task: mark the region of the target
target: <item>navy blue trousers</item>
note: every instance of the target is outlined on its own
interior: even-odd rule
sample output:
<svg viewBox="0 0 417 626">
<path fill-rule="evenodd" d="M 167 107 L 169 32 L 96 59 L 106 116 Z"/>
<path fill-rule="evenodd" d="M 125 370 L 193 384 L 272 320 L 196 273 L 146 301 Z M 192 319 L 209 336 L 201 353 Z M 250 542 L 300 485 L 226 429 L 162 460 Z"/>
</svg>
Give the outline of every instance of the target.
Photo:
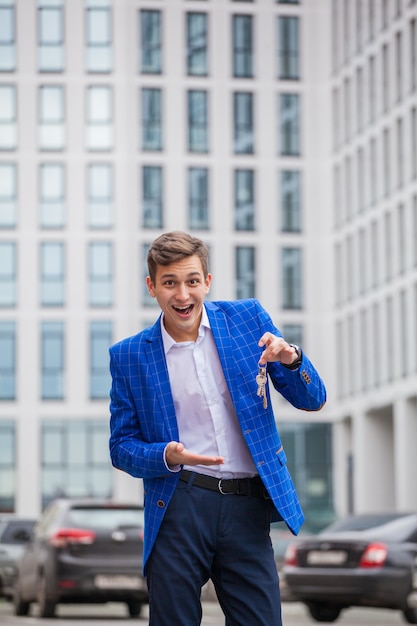
<svg viewBox="0 0 417 626">
<path fill-rule="evenodd" d="M 226 618 L 225 626 L 282 626 L 279 581 L 269 534 L 272 505 L 270 501 L 242 495 L 225 495 L 180 481 L 166 512 L 161 528 L 147 565 L 147 578 L 149 593 L 149 626 L 199 626 L 202 618 L 201 595 L 202 586 L 211 578 L 214 584 L 219 602 Z"/>
</svg>

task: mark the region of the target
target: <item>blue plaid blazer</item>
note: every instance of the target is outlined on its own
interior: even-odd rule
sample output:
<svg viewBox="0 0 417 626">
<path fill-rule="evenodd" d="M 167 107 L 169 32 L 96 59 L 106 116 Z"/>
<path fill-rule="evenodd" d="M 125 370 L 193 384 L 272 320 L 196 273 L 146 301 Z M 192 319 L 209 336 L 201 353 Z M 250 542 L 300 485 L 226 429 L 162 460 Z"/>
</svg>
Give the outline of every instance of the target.
<svg viewBox="0 0 417 626">
<path fill-rule="evenodd" d="M 164 351 L 159 319 L 154 325 L 132 337 L 123 340 L 110 348 L 110 368 L 112 379 L 110 398 L 110 454 L 113 466 L 144 480 L 145 530 L 143 568 L 146 574 L 146 563 L 154 544 L 165 512 L 179 480 L 179 473 L 169 472 L 164 463 L 163 455 L 166 444 L 173 440 L 178 441 L 179 434 Z M 304 520 L 303 513 L 293 483 L 286 465 L 286 455 L 280 440 L 269 396 L 270 391 L 267 384 L 268 406 L 266 410 L 257 394 L 257 386 L 254 379 L 258 371 L 258 362 L 263 349 L 258 347 L 259 338 L 267 331 L 280 336 L 269 315 L 255 299 L 237 301 L 206 301 L 205 305 L 224 374 L 245 440 L 261 477 L 276 509 L 275 519 L 283 519 L 292 533 L 297 534 Z M 306 410 L 319 410 L 326 401 L 326 393 L 324 384 L 310 361 L 304 354 L 301 367 L 293 372 L 279 363 L 267 363 L 269 382 L 295 407 Z"/>
</svg>

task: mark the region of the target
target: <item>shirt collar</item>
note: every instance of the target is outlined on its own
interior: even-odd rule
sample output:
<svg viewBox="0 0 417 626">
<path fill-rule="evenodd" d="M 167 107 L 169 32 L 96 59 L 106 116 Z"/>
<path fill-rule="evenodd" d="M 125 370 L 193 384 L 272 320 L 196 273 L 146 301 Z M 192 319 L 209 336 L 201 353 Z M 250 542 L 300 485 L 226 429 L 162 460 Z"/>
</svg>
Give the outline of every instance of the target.
<svg viewBox="0 0 417 626">
<path fill-rule="evenodd" d="M 164 348 L 165 356 L 173 346 L 177 344 L 177 343 L 166 330 L 163 321 L 164 316 L 161 314 L 160 323 L 162 336 Z M 200 337 L 204 336 L 205 330 L 211 328 L 205 305 L 204 304 L 202 311 L 202 316 L 199 329 L 198 336 Z"/>
</svg>

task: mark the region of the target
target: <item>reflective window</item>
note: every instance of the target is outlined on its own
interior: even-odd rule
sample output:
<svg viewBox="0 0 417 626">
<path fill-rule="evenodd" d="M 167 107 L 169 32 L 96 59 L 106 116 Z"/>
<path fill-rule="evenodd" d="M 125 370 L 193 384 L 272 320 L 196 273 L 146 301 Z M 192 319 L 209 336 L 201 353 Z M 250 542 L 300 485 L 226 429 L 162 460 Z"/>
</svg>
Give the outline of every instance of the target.
<svg viewBox="0 0 417 626">
<path fill-rule="evenodd" d="M 105 73 L 112 71 L 112 21 L 111 4 L 110 0 L 86 0 L 86 66 L 88 72 L 96 72 Z"/>
<path fill-rule="evenodd" d="M 10 163 L 0 163 L 0 228 L 12 228 L 16 226 L 17 218 L 17 165 Z"/>
<path fill-rule="evenodd" d="M 88 269 L 89 281 L 89 306 L 111 306 L 113 301 L 113 271 L 112 248 L 111 243 L 105 242 L 95 242 L 89 244 L 88 253 L 88 261 L 89 265 Z"/>
<path fill-rule="evenodd" d="M 90 86 L 87 91 L 87 124 L 86 135 L 87 149 L 95 151 L 104 151 L 112 149 L 113 145 L 113 115 L 112 92 L 111 87 L 105 86 Z"/>
<path fill-rule="evenodd" d="M 298 17 L 280 16 L 278 19 L 278 36 L 279 58 L 279 78 L 286 80 L 294 80 L 299 79 L 299 60 L 300 56 L 299 43 L 299 21 Z"/>
<path fill-rule="evenodd" d="M 208 170 L 207 168 L 199 168 L 193 167 L 188 169 L 188 194 L 189 216 L 189 227 L 192 229 L 208 229 L 209 225 Z"/>
<path fill-rule="evenodd" d="M 0 400 L 16 400 L 16 327 L 14 321 L 6 321 L 0 320 Z M 0 466 L 1 464 L 2 456 L 0 453 Z M 0 451 L 2 448 L 0 436 Z M 0 498 L 1 496 L 1 486 L 0 488 Z M 2 423 L 0 420 L 0 428 Z"/>
<path fill-rule="evenodd" d="M 44 72 L 61 72 L 64 68 L 64 18 L 63 13 L 62 0 L 38 0 L 38 61 L 39 71 Z"/>
<path fill-rule="evenodd" d="M 64 326 L 62 322 L 52 321 L 47 321 L 41 323 L 41 396 L 43 400 L 64 400 Z"/>
<path fill-rule="evenodd" d="M 17 146 L 17 126 L 16 121 L 17 115 L 16 92 L 16 87 L 11 85 L 6 85 L 2 84 L 0 87 L 0 150 L 14 150 Z"/>
<path fill-rule="evenodd" d="M 113 221 L 113 180 L 112 165 L 105 163 L 89 164 L 87 177 L 88 195 L 88 224 L 90 228 L 111 228 Z"/>
<path fill-rule="evenodd" d="M 16 429 L 13 421 L 9 420 L 2 420 L 0 423 L 0 474 L 1 478 L 0 483 L 0 512 L 13 512 L 15 508 L 16 480 L 16 470 L 17 466 L 16 449 Z M 0 323 L 0 342 L 1 340 L 1 327 L 2 323 Z M 0 351 L 0 361 L 1 359 L 1 349 Z"/>
<path fill-rule="evenodd" d="M 12 71 L 16 69 L 16 47 L 15 18 L 15 0 L 1 0 L 0 5 L 0 71 Z"/>
<path fill-rule="evenodd" d="M 203 153 L 208 152 L 208 113 L 207 92 L 202 90 L 190 90 L 188 93 L 188 150 L 191 152 Z"/>
<path fill-rule="evenodd" d="M 161 228 L 163 225 L 163 199 L 162 176 L 162 168 L 158 166 L 145 166 L 143 169 L 142 184 L 143 182 L 143 196 L 142 219 L 142 224 L 144 228 Z"/>
<path fill-rule="evenodd" d="M 281 227 L 283 232 L 299 232 L 301 228 L 301 179 L 300 172 L 291 170 L 281 171 L 280 182 L 280 195 L 281 217 Z"/>
<path fill-rule="evenodd" d="M 42 228 L 62 228 L 65 223 L 65 165 L 58 163 L 45 163 L 40 165 L 39 176 L 39 193 L 40 215 L 40 220 Z"/>
<path fill-rule="evenodd" d="M 188 75 L 201 76 L 207 75 L 208 71 L 207 48 L 207 13 L 187 13 L 187 71 Z"/>
<path fill-rule="evenodd" d="M 0 242 L 0 307 L 14 307 L 16 304 L 16 294 L 17 288 L 16 284 L 17 280 L 16 263 L 16 244 L 13 242 L 4 242 Z"/>
<path fill-rule="evenodd" d="M 284 248 L 282 251 L 282 260 L 281 264 L 282 270 L 282 308 L 287 309 L 302 309 L 302 256 L 300 248 Z"/>
<path fill-rule="evenodd" d="M 255 298 L 255 248 L 251 246 L 238 246 L 236 249 L 235 259 L 236 265 L 236 299 Z"/>
<path fill-rule="evenodd" d="M 108 425 L 107 420 L 79 419 L 73 420 L 67 418 L 63 420 L 44 420 L 42 424 L 42 506 L 46 506 L 50 501 L 57 497 L 85 497 L 110 498 L 112 494 L 112 469 L 108 459 Z"/>
<path fill-rule="evenodd" d="M 301 347 L 303 346 L 303 329 L 302 325 L 298 324 L 283 324 L 281 328 L 281 332 L 288 343 L 296 344 Z"/>
<path fill-rule="evenodd" d="M 39 147 L 43 150 L 62 150 L 65 146 L 65 113 L 64 90 L 63 86 L 49 85 L 40 87 L 39 96 Z"/>
<path fill-rule="evenodd" d="M 161 27 L 161 15 L 160 11 L 152 10 L 141 10 L 140 15 L 141 51 L 140 60 L 140 68 L 142 73 L 151 74 L 160 74 L 162 70 L 162 50 Z"/>
<path fill-rule="evenodd" d="M 252 16 L 246 15 L 233 15 L 233 73 L 234 77 L 242 77 L 249 78 L 253 77 L 253 43 L 252 24 L 253 20 Z"/>
<path fill-rule="evenodd" d="M 279 129 L 279 134 L 280 154 L 287 156 L 300 156 L 300 131 L 299 108 L 299 96 L 296 94 L 280 94 Z"/>
<path fill-rule="evenodd" d="M 92 321 L 90 324 L 90 399 L 107 399 L 109 396 L 109 390 L 111 386 L 110 374 L 108 364 L 108 349 L 112 342 L 112 324 L 108 321 Z"/>
<path fill-rule="evenodd" d="M 141 92 L 142 96 L 142 149 L 145 151 L 158 151 L 162 150 L 162 94 L 161 89 L 155 88 L 143 88 Z"/>
<path fill-rule="evenodd" d="M 63 306 L 65 303 L 65 252 L 63 243 L 55 242 L 41 243 L 40 254 L 40 270 L 41 274 L 40 279 L 40 299 L 42 306 Z"/>
<path fill-rule="evenodd" d="M 235 171 L 235 229 L 238 231 L 252 231 L 255 227 L 255 212 L 254 189 L 254 174 L 253 170 L 245 169 L 239 169 Z"/>
<path fill-rule="evenodd" d="M 235 154 L 252 154 L 254 150 L 253 108 L 253 94 L 245 92 L 238 92 L 234 94 L 234 150 Z"/>
</svg>

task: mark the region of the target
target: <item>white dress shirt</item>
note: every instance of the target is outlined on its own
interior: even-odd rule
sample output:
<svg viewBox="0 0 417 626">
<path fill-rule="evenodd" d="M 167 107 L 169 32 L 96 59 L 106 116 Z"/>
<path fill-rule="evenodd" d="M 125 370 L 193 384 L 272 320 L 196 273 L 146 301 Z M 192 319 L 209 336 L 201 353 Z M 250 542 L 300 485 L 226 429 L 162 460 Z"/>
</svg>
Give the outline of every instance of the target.
<svg viewBox="0 0 417 626">
<path fill-rule="evenodd" d="M 253 476 L 257 474 L 255 465 L 243 437 L 225 379 L 205 308 L 204 306 L 197 341 L 175 342 L 167 332 L 161 319 L 162 336 L 179 430 L 179 441 L 190 451 L 204 455 L 224 457 L 224 464 L 213 466 L 183 466 L 187 469 L 220 478 L 235 478 Z M 174 471 L 178 468 L 170 468 Z"/>
</svg>

